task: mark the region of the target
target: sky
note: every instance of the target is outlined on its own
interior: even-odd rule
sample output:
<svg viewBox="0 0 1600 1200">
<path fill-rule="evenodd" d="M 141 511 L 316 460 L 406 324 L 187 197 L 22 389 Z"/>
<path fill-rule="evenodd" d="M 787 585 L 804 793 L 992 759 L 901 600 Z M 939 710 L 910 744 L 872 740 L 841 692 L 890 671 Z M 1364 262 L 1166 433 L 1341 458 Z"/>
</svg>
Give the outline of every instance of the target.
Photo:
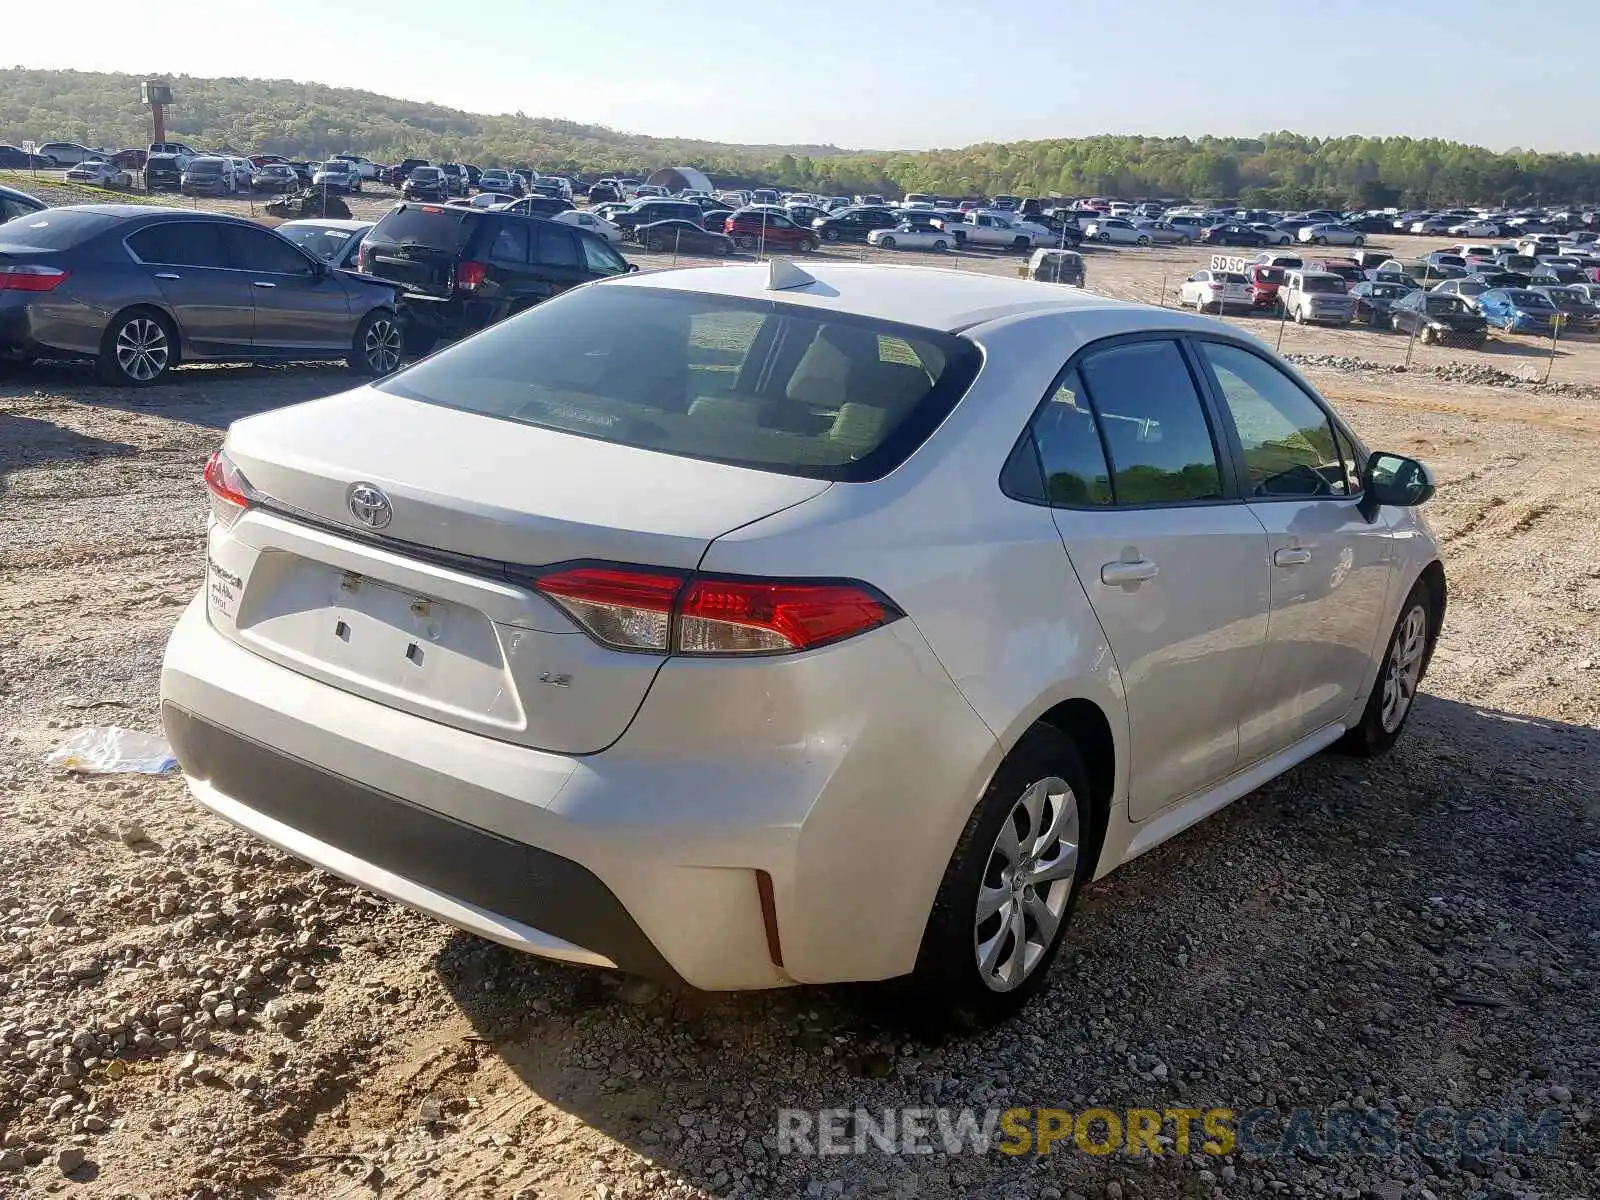
<svg viewBox="0 0 1600 1200">
<path fill-rule="evenodd" d="M 510 0 L 324 0 L 276 5 L 256 0 L 169 3 L 171 17 L 150 19 L 162 6 L 115 0 L 74 0 L 67 11 L 75 36 L 63 36 L 63 9 L 37 2 L 8 5 L 0 61 L 30 67 L 312 80 L 480 112 L 562 117 L 638 133 L 744 143 L 832 144 L 847 148 L 914 149 L 1104 133 L 1255 135 L 1264 132 L 1432 136 L 1504 148 L 1600 152 L 1600 73 L 1595 70 L 1592 40 L 1518 24 L 1496 0 L 1460 0 L 1442 7 L 1381 0 L 1313 0 L 1307 7 L 1220 7 L 1166 0 L 1112 6 L 829 0 L 744 5 L 613 0 L 514 3 Z"/>
</svg>

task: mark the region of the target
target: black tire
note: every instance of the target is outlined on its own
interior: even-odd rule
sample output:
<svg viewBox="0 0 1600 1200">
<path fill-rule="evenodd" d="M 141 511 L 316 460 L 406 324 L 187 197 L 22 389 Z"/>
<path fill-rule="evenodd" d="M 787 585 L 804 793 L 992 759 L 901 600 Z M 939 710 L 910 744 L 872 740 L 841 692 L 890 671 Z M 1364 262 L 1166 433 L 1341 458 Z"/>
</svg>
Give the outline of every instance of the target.
<svg viewBox="0 0 1600 1200">
<path fill-rule="evenodd" d="M 802 249 L 808 253 L 816 253 L 820 248 L 820 244 L 815 237 L 810 237 L 802 242 Z"/>
<path fill-rule="evenodd" d="M 1140 235 L 1137 240 L 1137 245 L 1141 247 L 1147 247 L 1152 243 L 1148 235 Z"/>
<path fill-rule="evenodd" d="M 755 250 L 757 243 L 757 239 L 749 235 L 741 235 L 735 239 L 738 246 L 742 249 L 748 251 Z"/>
<path fill-rule="evenodd" d="M 732 245 L 727 239 L 717 241 L 713 245 L 714 253 L 718 256 L 729 256 L 732 252 Z"/>
<path fill-rule="evenodd" d="M 931 245 L 934 252 L 941 253 L 948 251 L 948 244 L 941 239 L 936 241 Z"/>
<path fill-rule="evenodd" d="M 881 238 L 878 244 L 879 248 L 894 248 L 895 242 L 892 236 L 886 236 Z"/>
<path fill-rule="evenodd" d="M 1365 243 L 1365 238 L 1361 235 L 1357 235 L 1352 243 L 1356 247 L 1364 247 Z"/>
<path fill-rule="evenodd" d="M 1419 580 L 1411 590 L 1401 608 L 1373 682 L 1371 694 L 1360 719 L 1334 746 L 1339 752 L 1366 758 L 1375 757 L 1387 753 L 1399 738 L 1414 707 L 1414 697 L 1426 672 L 1437 637 L 1437 611 L 1432 592 L 1424 581 Z M 1396 720 L 1385 721 L 1390 682 L 1397 666 L 1397 646 L 1402 654 L 1409 648 L 1408 625 L 1417 611 L 1421 613 L 1423 627 L 1415 680 L 1411 684 L 1411 691 Z"/>
<path fill-rule="evenodd" d="M 832 242 L 839 240 L 840 234 L 836 229 L 828 228 L 823 231 L 823 236 L 824 240 Z"/>
<path fill-rule="evenodd" d="M 400 365 L 404 353 L 405 337 L 399 318 L 393 311 L 386 309 L 374 309 L 363 318 L 354 336 L 350 353 L 346 360 L 349 371 L 353 374 L 364 377 L 381 377 L 393 373 Z"/>
<path fill-rule="evenodd" d="M 1014 249 L 1026 252 L 1032 249 L 1032 243 L 1030 238 L 1019 236 L 1013 240 L 1012 245 Z"/>
<path fill-rule="evenodd" d="M 934 902 L 913 974 L 907 982 L 921 1007 L 930 1008 L 947 1022 L 967 1028 L 992 1024 L 1013 1015 L 1047 984 L 1049 970 L 1083 889 L 1094 869 L 1083 847 L 1094 842 L 1088 776 L 1075 742 L 1053 727 L 1037 724 L 1026 731 L 1001 764 L 958 839 Z M 1001 882 L 995 872 L 997 839 L 1032 785 L 1052 778 L 1066 783 L 1065 801 L 1076 808 L 1076 866 L 1069 876 L 1070 887 L 1054 933 L 1020 981 L 1001 991 L 986 982 L 977 955 L 981 927 L 977 917 L 978 894 L 985 880 Z"/>
<path fill-rule="evenodd" d="M 646 242 L 646 249 L 657 252 L 664 252 L 667 248 L 665 239 L 657 235 L 651 235 Z"/>
<path fill-rule="evenodd" d="M 1329 240 L 1325 237 L 1319 236 L 1314 238 L 1313 239 L 1313 243 L 1317 245 L 1326 246 Z"/>
<path fill-rule="evenodd" d="M 110 386 L 143 387 L 159 382 L 178 361 L 178 340 L 175 328 L 169 318 L 151 307 L 134 307 L 118 313 L 107 326 L 102 338 L 97 364 L 100 381 Z"/>
</svg>

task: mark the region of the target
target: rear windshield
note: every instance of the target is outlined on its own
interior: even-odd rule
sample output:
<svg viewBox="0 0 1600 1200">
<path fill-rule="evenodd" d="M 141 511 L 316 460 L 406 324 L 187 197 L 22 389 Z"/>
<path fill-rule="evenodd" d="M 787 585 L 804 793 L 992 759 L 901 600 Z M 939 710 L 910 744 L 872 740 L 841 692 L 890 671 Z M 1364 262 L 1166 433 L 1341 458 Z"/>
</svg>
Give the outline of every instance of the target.
<svg viewBox="0 0 1600 1200">
<path fill-rule="evenodd" d="M 1341 293 L 1345 290 L 1341 281 L 1337 278 L 1310 276 L 1302 276 L 1301 290 L 1308 293 Z"/>
<path fill-rule="evenodd" d="M 1426 299 L 1426 309 L 1429 314 L 1434 315 L 1460 314 L 1468 311 L 1463 301 L 1454 296 L 1443 294 L 1431 294 Z"/>
<path fill-rule="evenodd" d="M 191 161 L 187 169 L 192 174 L 220 174 L 224 165 L 220 159 L 208 158 L 198 158 Z"/>
<path fill-rule="evenodd" d="M 623 445 L 787 474 L 848 482 L 875 479 L 904 461 L 952 409 L 976 374 L 981 356 L 973 344 L 947 333 L 779 303 L 634 286 L 585 287 L 549 301 L 417 364 L 378 386 L 399 396 Z"/>
<path fill-rule="evenodd" d="M 0 248 L 23 247 L 39 250 L 59 250 L 69 248 L 118 224 L 123 218 L 71 208 L 54 208 L 15 218 L 0 227 Z"/>
<path fill-rule="evenodd" d="M 412 206 L 404 205 L 394 209 L 380 220 L 368 236 L 367 241 L 385 242 L 402 246 L 417 246 L 454 253 L 465 240 L 462 226 L 467 217 L 467 210 L 442 206 Z"/>
</svg>

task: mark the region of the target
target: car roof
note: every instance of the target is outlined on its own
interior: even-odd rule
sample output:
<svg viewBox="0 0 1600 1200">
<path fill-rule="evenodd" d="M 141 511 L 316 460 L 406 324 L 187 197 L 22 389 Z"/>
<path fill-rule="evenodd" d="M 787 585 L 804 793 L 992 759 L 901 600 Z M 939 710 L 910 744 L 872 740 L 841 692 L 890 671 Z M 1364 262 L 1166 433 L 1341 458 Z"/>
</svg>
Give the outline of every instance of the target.
<svg viewBox="0 0 1600 1200">
<path fill-rule="evenodd" d="M 1132 331 L 1150 327 L 1215 329 L 1215 322 L 1170 309 L 1134 304 L 1075 290 L 1046 287 L 1032 281 L 930 267 L 842 263 L 806 263 L 799 268 L 816 282 L 780 290 L 769 290 L 770 270 L 764 263 L 688 268 L 614 277 L 597 286 L 645 287 L 789 303 L 950 332 L 956 332 L 1012 317 L 1031 315 L 1099 315 L 1096 325 L 1111 324 Z"/>
</svg>

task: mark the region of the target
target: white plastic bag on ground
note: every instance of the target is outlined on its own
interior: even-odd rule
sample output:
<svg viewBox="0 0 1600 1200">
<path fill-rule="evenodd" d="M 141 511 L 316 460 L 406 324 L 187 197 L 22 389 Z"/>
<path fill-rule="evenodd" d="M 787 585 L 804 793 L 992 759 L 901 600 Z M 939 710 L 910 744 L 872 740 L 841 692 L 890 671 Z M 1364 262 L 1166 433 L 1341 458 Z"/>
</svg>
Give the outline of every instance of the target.
<svg viewBox="0 0 1600 1200">
<path fill-rule="evenodd" d="M 160 736 L 117 727 L 85 727 L 72 732 L 47 758 L 47 762 L 70 771 L 85 773 L 132 773 L 161 774 L 173 770 L 178 763 L 168 741 Z"/>
</svg>

